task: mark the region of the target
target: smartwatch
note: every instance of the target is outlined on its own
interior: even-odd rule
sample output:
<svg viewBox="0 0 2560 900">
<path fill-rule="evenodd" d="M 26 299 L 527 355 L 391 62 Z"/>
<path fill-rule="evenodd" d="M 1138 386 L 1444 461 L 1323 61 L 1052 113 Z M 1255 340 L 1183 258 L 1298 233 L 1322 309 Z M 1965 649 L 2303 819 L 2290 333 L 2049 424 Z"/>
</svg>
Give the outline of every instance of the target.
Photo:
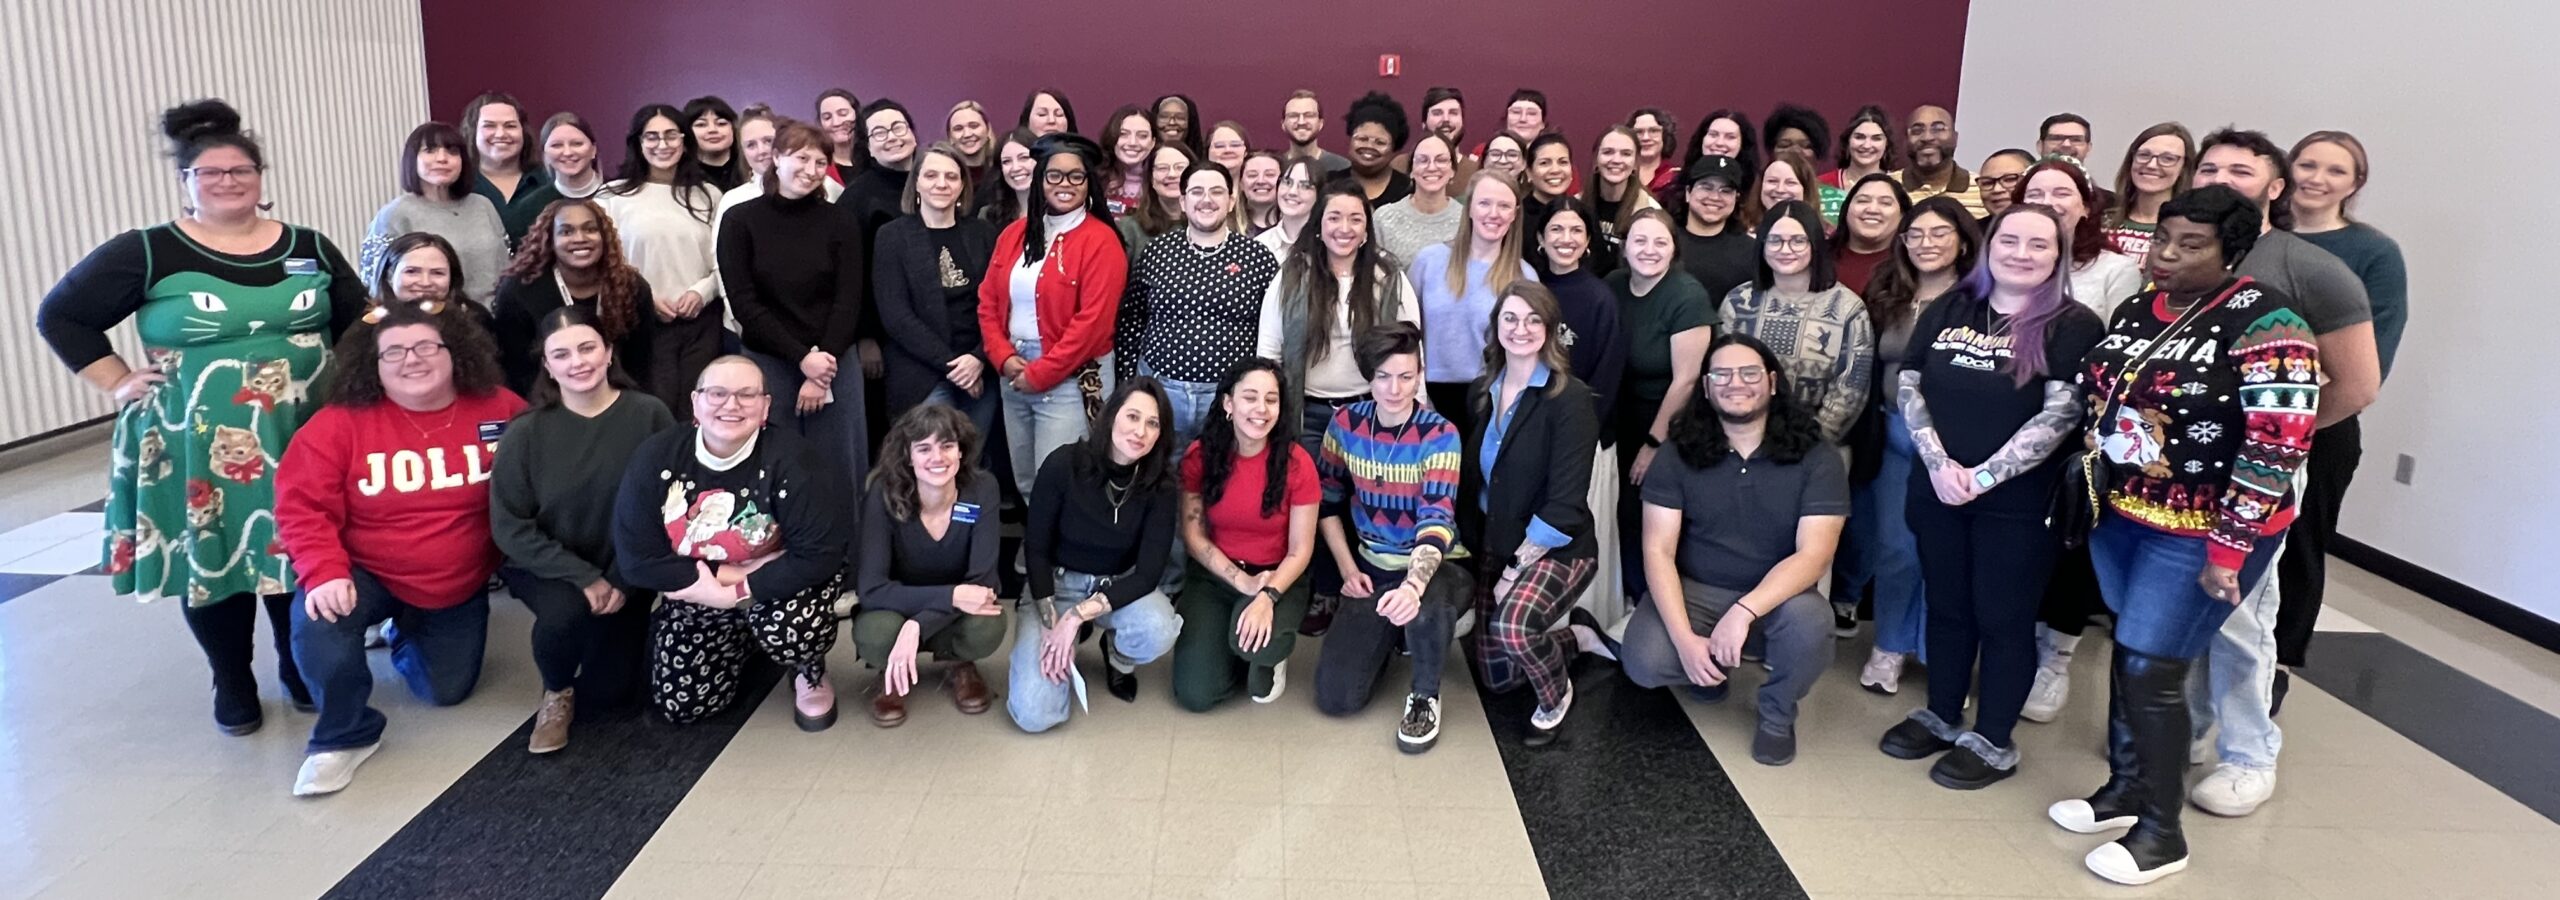
<svg viewBox="0 0 2560 900">
<path fill-rule="evenodd" d="M 1973 480 L 1978 488 L 1987 490 L 1995 486 L 1996 480 L 1990 473 L 1984 470 L 1975 470 Z"/>
</svg>

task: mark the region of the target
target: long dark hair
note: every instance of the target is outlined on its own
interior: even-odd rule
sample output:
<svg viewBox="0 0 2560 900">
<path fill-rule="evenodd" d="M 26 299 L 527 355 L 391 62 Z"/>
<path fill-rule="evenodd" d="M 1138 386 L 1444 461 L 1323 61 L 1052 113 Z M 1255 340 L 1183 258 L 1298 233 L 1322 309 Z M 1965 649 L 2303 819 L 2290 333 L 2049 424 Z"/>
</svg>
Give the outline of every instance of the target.
<svg viewBox="0 0 2560 900">
<path fill-rule="evenodd" d="M 603 288 L 596 301 L 597 328 L 609 342 L 617 342 L 629 335 L 638 322 L 638 316 L 655 312 L 640 309 L 639 296 L 646 282 L 626 260 L 618 231 L 611 217 L 590 198 L 569 198 L 548 203 L 531 226 L 503 274 L 521 284 L 550 275 L 557 263 L 552 248 L 552 234 L 561 211 L 573 207 L 584 208 L 598 222 L 600 246 L 596 267 Z M 563 296 L 562 303 L 571 304 L 571 298 Z"/>
<path fill-rule="evenodd" d="M 1188 117 L 1182 143 L 1190 148 L 1198 158 L 1205 158 L 1207 153 L 1205 133 L 1212 127 L 1203 118 L 1195 101 L 1187 95 L 1176 93 L 1158 97 L 1148 108 L 1150 114 L 1160 118 L 1163 105 L 1168 100 L 1179 101 Z"/>
<path fill-rule="evenodd" d="M 373 322 L 359 322 L 345 330 L 333 352 L 336 381 L 328 403 L 355 409 L 384 401 L 385 395 L 380 378 L 378 336 L 384 331 L 401 326 L 424 325 L 435 329 L 444 343 L 452 366 L 452 382 L 458 395 L 484 397 L 504 388 L 504 377 L 493 338 L 474 316 L 428 312 L 421 304 L 392 303 Z"/>
<path fill-rule="evenodd" d="M 1142 120 L 1148 137 L 1148 148 L 1135 167 L 1141 175 L 1141 196 L 1152 200 L 1151 186 L 1146 176 L 1152 165 L 1154 151 L 1159 143 L 1152 107 L 1142 108 L 1134 104 L 1120 106 L 1105 118 L 1093 140 L 1105 151 L 1101 169 L 1089 174 L 1091 187 L 1114 189 L 1129 175 L 1129 170 L 1117 158 L 1117 143 L 1126 120 L 1134 117 Z M 1128 213 L 1135 214 L 1138 210 L 1132 209 Z"/>
<path fill-rule="evenodd" d="M 1835 168 L 1845 171 L 1854 163 L 1849 150 L 1851 136 L 1861 124 L 1872 123 L 1877 125 L 1884 134 L 1885 150 L 1878 160 L 1879 171 L 1890 171 L 1897 168 L 1895 164 L 1900 148 L 1888 114 L 1879 104 L 1869 104 L 1859 108 L 1840 130 L 1836 141 Z"/>
<path fill-rule="evenodd" d="M 1740 146 L 1732 158 L 1755 184 L 1760 174 L 1758 135 L 1748 115 L 1738 110 L 1730 109 L 1717 109 L 1700 118 L 1685 147 L 1681 165 L 1684 172 L 1698 159 L 1705 155 L 1702 145 L 1708 129 L 1717 119 L 1727 119 L 1735 124 L 1740 135 Z M 1748 188 L 1747 184 L 1736 188 Z"/>
<path fill-rule="evenodd" d="M 706 224 L 712 222 L 717 197 L 709 197 L 709 179 L 698 157 L 699 148 L 689 123 L 681 110 L 669 104 L 653 103 L 641 107 L 633 116 L 626 134 L 625 155 L 614 179 L 617 183 L 605 189 L 621 196 L 634 195 L 644 189 L 650 179 L 651 167 L 642 149 L 642 136 L 650 120 L 663 116 L 676 126 L 684 146 L 675 165 L 671 187 L 676 201 L 693 217 Z"/>
<path fill-rule="evenodd" d="M 606 383 L 617 390 L 638 390 L 637 384 L 624 370 L 615 347 L 615 340 L 609 335 L 594 312 L 582 307 L 568 305 L 555 309 L 541 318 L 536 325 L 534 347 L 538 361 L 548 356 L 543 349 L 551 335 L 570 327 L 585 326 L 597 331 L 608 352 L 614 354 L 607 367 Z M 532 390 L 527 411 L 556 408 L 562 404 L 562 390 L 545 365 L 537 365 L 538 374 Z"/>
<path fill-rule="evenodd" d="M 866 479 L 870 487 L 881 488 L 885 505 L 892 520 L 903 522 L 915 518 L 921 498 L 908 447 L 925 440 L 949 440 L 961 446 L 962 458 L 953 482 L 954 495 L 965 495 L 978 473 L 981 435 L 972 421 L 954 407 L 938 404 L 919 404 L 900 416 L 888 430 L 879 447 L 879 456 Z"/>
<path fill-rule="evenodd" d="M 691 100 L 681 109 L 685 118 L 678 124 L 691 135 L 695 121 L 707 112 L 732 127 L 732 141 L 728 161 L 716 170 L 703 162 L 706 178 L 724 190 L 744 183 L 750 174 L 742 148 L 738 144 L 736 129 L 741 121 L 739 113 L 724 99 L 716 95 L 705 95 Z M 692 151 L 698 154 L 701 149 L 697 142 Z"/>
<path fill-rule="evenodd" d="M 1853 239 L 1846 224 L 1849 204 L 1862 189 L 1871 183 L 1881 183 L 1888 188 L 1897 205 L 1898 217 L 1894 227 L 1887 235 L 1887 241 L 1898 243 L 1902 223 L 1908 220 L 1913 204 L 1908 192 L 1897 179 L 1884 172 L 1879 171 L 1862 177 L 1846 189 L 1841 206 L 1841 225 L 1829 237 L 1829 251 L 1835 255 L 1850 251 Z"/>
<path fill-rule="evenodd" d="M 478 180 L 478 153 L 472 142 L 455 126 L 440 122 L 428 122 L 415 127 L 405 139 L 400 159 L 399 184 L 405 193 L 424 196 L 425 183 L 417 171 L 417 158 L 431 149 L 453 151 L 463 159 L 455 180 L 447 189 L 449 201 L 461 200 L 473 194 Z"/>
<path fill-rule="evenodd" d="M 1343 311 L 1350 335 L 1356 337 L 1378 324 L 1379 271 L 1387 265 L 1377 243 L 1371 202 L 1355 180 L 1344 179 L 1327 186 L 1310 210 L 1309 220 L 1288 250 L 1281 274 L 1283 298 L 1303 291 L 1306 297 L 1306 365 L 1313 366 L 1332 350 L 1330 337 L 1337 303 L 1347 304 Z M 1371 221 L 1367 236 L 1353 254 L 1353 268 L 1348 295 L 1340 295 L 1329 261 L 1330 252 L 1321 235 L 1323 212 L 1338 197 L 1347 197 L 1358 203 L 1365 219 Z"/>
<path fill-rule="evenodd" d="M 2012 358 L 2005 366 L 2019 387 L 2046 373 L 2044 343 L 2049 324 L 2073 311 L 2088 312 L 2069 292 L 2070 257 L 2076 238 L 2061 228 L 2059 215 L 2037 204 L 2014 203 L 1992 219 L 1984 237 L 1986 244 L 1995 238 L 2003 224 L 2015 216 L 2041 216 L 2054 224 L 2059 253 L 2052 272 L 2029 293 L 2027 305 L 2011 318 Z M 1989 299 L 1995 287 L 1991 265 L 1977 266 L 1959 286 L 1972 296 Z"/>
<path fill-rule="evenodd" d="M 1865 301 L 1872 326 L 1878 333 L 1900 326 L 1918 305 L 1921 274 L 1907 243 L 1897 234 L 1885 264 L 1877 267 L 1861 297 Z M 1949 266 L 1959 281 L 1973 270 L 1982 244 L 1982 238 L 1976 221 L 1957 199 L 1944 195 L 1936 195 L 1913 204 L 1904 216 L 1903 232 L 1907 233 L 1923 217 L 1934 215 L 1944 219 L 1956 232 L 1959 247 Z"/>
<path fill-rule="evenodd" d="M 446 238 L 430 232 L 412 231 L 398 236 L 390 241 L 382 252 L 374 271 L 366 273 L 368 293 L 372 303 L 379 305 L 397 305 L 393 276 L 401 258 L 414 250 L 431 247 L 442 253 L 448 262 L 450 277 L 447 295 L 443 300 L 448 304 L 469 303 L 466 298 L 466 278 L 458 252 Z"/>
<path fill-rule="evenodd" d="M 991 141 L 987 176 L 989 183 L 977 191 L 981 200 L 980 217 L 999 226 L 1010 224 L 1023 206 L 1023 196 L 1006 181 L 1002 171 L 1003 148 L 1008 143 L 1019 144 L 1036 155 L 1037 137 L 1024 128 L 1015 128 Z M 1039 192 L 1039 177 L 1035 169 L 1032 193 L 1036 196 Z"/>
<path fill-rule="evenodd" d="M 1761 449 L 1777 464 L 1796 464 L 1822 444 L 1817 414 L 1798 398 L 1778 355 L 1756 338 L 1735 331 L 1718 335 L 1710 344 L 1700 364 L 1699 391 L 1690 396 L 1668 426 L 1669 441 L 1684 463 L 1695 470 L 1713 467 L 1731 456 L 1731 447 L 1724 432 L 1722 417 L 1712 404 L 1710 380 L 1703 374 L 1716 351 L 1729 346 L 1745 346 L 1756 352 L 1772 390 Z"/>
<path fill-rule="evenodd" d="M 1074 473 L 1079 480 L 1098 484 L 1105 480 L 1116 418 L 1132 398 L 1143 395 L 1155 403 L 1161 425 L 1158 438 L 1145 456 L 1133 462 L 1134 478 L 1129 490 L 1132 495 L 1147 494 L 1171 485 L 1176 478 L 1172 463 L 1175 437 L 1169 397 L 1158 380 L 1150 376 L 1134 376 L 1122 380 L 1101 406 L 1101 413 L 1090 422 L 1082 453 L 1073 457 Z"/>
<path fill-rule="evenodd" d="M 1233 364 L 1217 386 L 1218 402 L 1212 402 L 1198 437 L 1203 505 L 1217 505 L 1235 471 L 1238 443 L 1234 425 L 1224 407 L 1244 377 L 1256 372 L 1268 372 L 1279 389 L 1284 414 L 1289 405 L 1284 400 L 1292 396 L 1285 372 L 1277 362 L 1260 356 L 1246 356 Z M 1277 516 L 1285 506 L 1291 460 L 1296 443 L 1294 417 L 1285 414 L 1277 416 L 1265 443 L 1265 484 L 1260 506 L 1263 517 Z"/>
<path fill-rule="evenodd" d="M 482 110 L 491 105 L 507 105 L 516 112 L 520 126 L 529 126 L 528 113 L 523 105 L 511 95 L 500 91 L 489 91 L 476 96 L 465 107 L 460 118 L 459 127 L 475 146 Z M 527 172 L 537 172 L 542 169 L 539 150 L 543 142 L 529 135 L 520 145 L 515 161 L 520 170 Z"/>
<path fill-rule="evenodd" d="M 1810 278 L 1809 290 L 1816 292 L 1826 291 L 1837 285 L 1835 260 L 1825 245 L 1823 225 L 1819 214 L 1811 204 L 1802 200 L 1788 200 L 1769 210 L 1763 223 L 1755 231 L 1760 245 L 1756 250 L 1756 275 L 1754 284 L 1758 289 L 1767 290 L 1774 286 L 1775 274 L 1768 262 L 1766 241 L 1768 224 L 1782 218 L 1795 220 L 1805 231 L 1810 248 L 1809 274 Z"/>
<path fill-rule="evenodd" d="M 1066 133 L 1077 132 L 1076 118 L 1072 104 L 1066 95 L 1058 89 L 1035 89 L 1025 97 L 1017 123 L 1017 127 L 1028 129 L 1028 120 L 1032 110 L 1040 96 L 1047 95 L 1055 101 L 1066 119 Z"/>
<path fill-rule="evenodd" d="M 2116 204 L 2101 216 L 2110 225 L 2125 221 L 2140 199 L 2132 181 L 2134 158 L 2144 144 L 2155 138 L 2167 136 L 2179 139 L 2184 156 L 2180 169 L 2173 177 L 2169 199 L 2185 193 L 2189 188 L 2201 158 L 2192 133 L 2178 122 L 2162 122 L 2145 129 L 2133 138 L 2123 155 L 2115 181 Z"/>
<path fill-rule="evenodd" d="M 1097 144 L 1082 136 L 1069 131 L 1040 137 L 1032 146 L 1037 161 L 1031 186 L 1035 201 L 1025 219 L 1023 258 L 1035 262 L 1042 260 L 1046 252 L 1045 218 L 1050 212 L 1045 190 L 1046 177 L 1053 159 L 1061 155 L 1075 155 L 1084 162 L 1087 192 L 1085 211 L 1096 221 L 1108 226 L 1113 222 L 1102 185 L 1095 180 L 1100 174 L 1100 162 L 1105 155 Z"/>
</svg>

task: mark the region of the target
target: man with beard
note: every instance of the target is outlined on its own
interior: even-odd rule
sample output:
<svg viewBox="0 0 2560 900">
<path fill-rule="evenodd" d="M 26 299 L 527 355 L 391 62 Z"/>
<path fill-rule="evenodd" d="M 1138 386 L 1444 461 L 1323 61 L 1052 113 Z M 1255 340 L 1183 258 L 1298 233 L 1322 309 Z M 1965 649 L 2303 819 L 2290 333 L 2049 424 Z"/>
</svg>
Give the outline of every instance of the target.
<svg viewBox="0 0 2560 900">
<path fill-rule="evenodd" d="M 1725 334 L 1712 342 L 1699 394 L 1673 419 L 1667 444 L 1643 480 L 1643 576 L 1652 593 L 1627 622 L 1621 652 L 1623 672 L 1646 688 L 1685 685 L 1693 697 L 1710 704 L 1722 702 L 1746 641 L 1760 631 L 1771 673 L 1758 692 L 1758 723 L 1751 754 L 1762 765 L 1786 765 L 1795 755 L 1794 727 L 1800 702 L 1832 660 L 1831 610 L 1816 585 L 1829 569 L 1852 503 L 1841 455 L 1822 443 L 1813 412 L 1795 399 L 1776 354 L 1749 335 Z"/>
<path fill-rule="evenodd" d="M 1915 109 L 1907 121 L 1908 168 L 1891 174 L 1900 180 L 1913 202 L 1944 194 L 1954 197 L 1978 218 L 1986 214 L 1978 186 L 1970 174 L 1954 162 L 1959 138 L 1949 111 L 1934 105 L 1924 105 Z"/>
<path fill-rule="evenodd" d="M 1425 130 L 1445 138 L 1454 153 L 1453 165 L 1455 173 L 1450 183 L 1454 185 L 1466 185 L 1480 165 L 1480 156 L 1464 149 L 1463 138 L 1465 127 L 1463 94 L 1457 87 L 1432 86 L 1423 94 Z M 1410 152 L 1398 152 L 1391 165 L 1399 172 L 1411 172 Z"/>
<path fill-rule="evenodd" d="M 2210 813 L 2228 817 L 2249 815 L 2271 796 L 2283 734 L 2272 719 L 2290 679 L 2276 658 L 2278 621 L 2294 616 L 2314 617 L 2321 584 L 2292 558 L 2297 550 L 2322 554 L 2337 522 L 2333 511 L 2362 452 L 2357 413 L 2375 398 L 2382 380 L 2369 300 L 2360 278 L 2332 254 L 2276 225 L 2271 217 L 2287 187 L 2288 155 L 2261 132 L 2225 128 L 2204 138 L 2192 186 L 2227 185 L 2259 205 L 2263 234 L 2234 270 L 2291 297 L 2316 336 L 2322 375 L 2316 431 L 2283 561 L 2247 592 L 2208 650 L 2211 691 L 2194 693 L 2194 728 L 2199 735 L 2219 719 L 2218 767 L 2191 790 L 2190 801 Z M 2321 477 L 2342 467 L 2345 474 Z"/>
<path fill-rule="evenodd" d="M 1392 159 L 1406 146 L 1409 128 L 1404 108 L 1388 94 L 1371 91 L 1352 103 L 1345 121 L 1346 132 L 1350 140 L 1351 164 L 1346 177 L 1352 178 L 1370 200 L 1373 208 L 1402 200 L 1413 192 L 1413 182 L 1409 175 L 1392 167 Z"/>
<path fill-rule="evenodd" d="M 1317 143 L 1324 124 L 1320 101 L 1314 91 L 1302 89 L 1294 92 L 1284 106 L 1284 131 L 1290 139 L 1289 158 L 1306 157 L 1317 161 L 1320 180 L 1328 179 L 1350 168 L 1351 160 L 1323 149 Z"/>
</svg>

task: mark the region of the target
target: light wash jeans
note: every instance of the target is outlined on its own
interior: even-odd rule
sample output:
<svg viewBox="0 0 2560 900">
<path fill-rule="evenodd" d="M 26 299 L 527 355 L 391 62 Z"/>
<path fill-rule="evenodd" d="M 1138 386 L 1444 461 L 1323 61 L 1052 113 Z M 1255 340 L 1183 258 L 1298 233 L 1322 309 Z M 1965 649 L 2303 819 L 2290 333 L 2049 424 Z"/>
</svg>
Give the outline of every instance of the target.
<svg viewBox="0 0 2560 900">
<path fill-rule="evenodd" d="M 982 442 L 992 434 L 996 419 L 1002 410 L 1002 393 L 997 390 L 986 390 L 1001 380 L 990 378 L 981 381 L 982 390 L 978 397 L 971 397 L 966 392 L 946 381 L 939 384 L 924 398 L 923 403 L 946 406 L 959 410 L 978 427 Z M 892 412 L 903 414 L 903 409 Z"/>
<path fill-rule="evenodd" d="M 1186 449 L 1199 437 L 1208 412 L 1217 401 L 1217 384 L 1213 382 L 1196 382 L 1166 379 L 1154 374 L 1152 367 L 1141 363 L 1140 373 L 1157 379 L 1165 390 L 1170 408 L 1166 438 L 1172 441 L 1168 465 L 1178 473 Z M 1170 596 L 1178 596 L 1183 582 L 1187 549 L 1177 533 L 1168 556 L 1166 570 L 1159 582 L 1160 590 Z"/>
<path fill-rule="evenodd" d="M 1843 602 L 1854 602 L 1863 587 L 1874 584 L 1875 648 L 1884 652 L 1913 654 L 1925 662 L 1925 593 L 1916 541 L 1904 516 L 1911 475 L 1917 458 L 1907 423 L 1898 411 L 1887 410 L 1884 426 L 1886 439 L 1877 477 L 1853 489 L 1853 510 L 1848 522 L 1848 538 L 1835 563 L 1831 596 Z"/>
<path fill-rule="evenodd" d="M 1049 454 L 1061 446 L 1086 438 L 1089 430 L 1081 391 L 1072 375 L 1046 391 L 1031 394 L 1018 391 L 1009 382 L 999 379 L 1009 447 L 1018 489 L 1023 497 L 1030 498 L 1040 469 Z M 1017 351 L 1025 360 L 1037 360 L 1042 356 L 1039 341 L 1017 341 Z"/>
<path fill-rule="evenodd" d="M 2221 727 L 2216 746 L 2222 763 L 2251 769 L 2274 770 L 2282 747 L 2282 730 L 2272 719 L 2273 685 L 2279 648 L 2275 633 L 2281 602 L 2279 567 L 2269 567 L 2255 584 L 2244 583 L 2245 596 L 2218 633 L 2206 655 L 2192 674 L 2189 694 L 2194 734 L 2199 739 L 2218 722 Z M 2293 485 L 2298 499 L 2307 487 L 2309 466 L 2298 468 Z M 2280 558 L 2287 535 L 2260 537 L 2259 545 L 2273 544 Z"/>
<path fill-rule="evenodd" d="M 1073 687 L 1069 681 L 1051 682 L 1040 672 L 1039 657 L 1045 629 L 1032 597 L 1016 612 L 1017 632 L 1009 661 L 1007 710 L 1017 726 L 1030 733 L 1041 733 L 1067 721 L 1072 711 Z M 1152 662 L 1171 650 L 1183 624 L 1166 595 L 1157 590 L 1095 620 L 1094 626 L 1112 632 L 1112 647 L 1123 660 L 1134 666 Z M 1105 577 L 1059 569 L 1056 576 L 1056 594 L 1052 601 L 1059 613 L 1102 591 L 1119 579 L 1138 577 L 1136 573 Z"/>
</svg>

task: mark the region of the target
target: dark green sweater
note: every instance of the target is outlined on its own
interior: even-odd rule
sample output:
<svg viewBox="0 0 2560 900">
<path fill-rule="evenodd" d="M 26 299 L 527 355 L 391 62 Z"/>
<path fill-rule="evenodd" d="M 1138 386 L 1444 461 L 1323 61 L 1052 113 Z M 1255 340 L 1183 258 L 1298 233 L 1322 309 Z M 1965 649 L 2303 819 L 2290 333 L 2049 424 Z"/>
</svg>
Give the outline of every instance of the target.
<svg viewBox="0 0 2560 900">
<path fill-rule="evenodd" d="M 491 520 L 495 541 L 509 564 L 538 578 L 567 582 L 582 587 L 611 572 L 613 560 L 612 523 L 616 496 L 632 452 L 646 438 L 675 424 L 663 403 L 639 390 L 624 390 L 615 402 L 595 418 L 587 418 L 560 406 L 529 408 L 509 424 L 499 446 L 491 491 Z"/>
</svg>

